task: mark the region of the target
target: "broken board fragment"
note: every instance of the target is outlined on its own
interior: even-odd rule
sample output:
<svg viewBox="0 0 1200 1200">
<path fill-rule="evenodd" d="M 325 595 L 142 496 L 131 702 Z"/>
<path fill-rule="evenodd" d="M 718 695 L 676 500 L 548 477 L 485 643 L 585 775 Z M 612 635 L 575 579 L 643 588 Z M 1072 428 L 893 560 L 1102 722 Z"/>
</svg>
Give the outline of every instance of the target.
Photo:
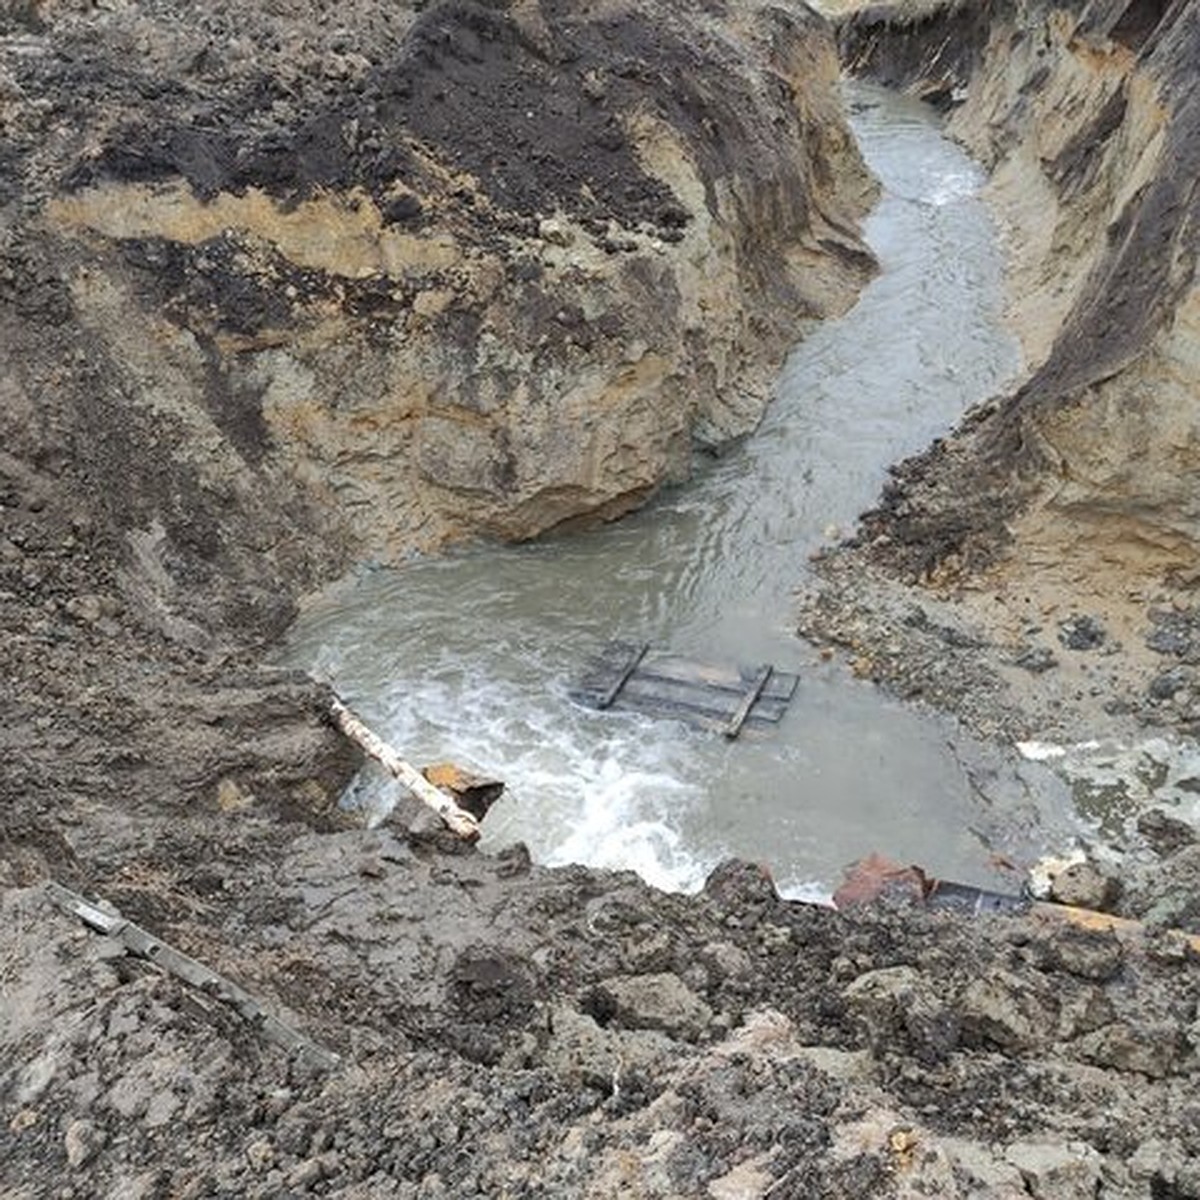
<svg viewBox="0 0 1200 1200">
<path fill-rule="evenodd" d="M 427 781 L 436 787 L 453 795 L 459 806 L 473 815 L 478 821 L 482 821 L 492 806 L 504 792 L 505 782 L 477 775 L 453 763 L 440 762 L 421 768 L 421 772 Z"/>
<path fill-rule="evenodd" d="M 651 652 L 648 644 L 614 640 L 606 644 L 588 664 L 577 685 L 569 691 L 571 699 L 589 708 L 639 711 L 649 715 L 682 720 L 697 727 L 718 731 L 733 740 L 745 730 L 779 723 L 795 691 L 799 677 L 764 665 L 753 667 L 721 666 L 702 663 L 666 652 Z"/>
</svg>

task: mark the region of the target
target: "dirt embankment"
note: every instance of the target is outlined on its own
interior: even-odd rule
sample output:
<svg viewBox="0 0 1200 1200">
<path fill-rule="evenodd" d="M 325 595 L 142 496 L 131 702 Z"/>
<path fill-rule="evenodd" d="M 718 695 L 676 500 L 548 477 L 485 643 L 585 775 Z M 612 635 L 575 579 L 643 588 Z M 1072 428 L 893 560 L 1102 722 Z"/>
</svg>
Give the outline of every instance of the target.
<svg viewBox="0 0 1200 1200">
<path fill-rule="evenodd" d="M 1192 80 L 1200 52 L 1200 14 L 1189 4 L 1101 2 L 1059 5 L 1032 0 L 981 5 L 903 4 L 868 7 L 843 18 L 840 34 L 847 60 L 858 68 L 952 105 L 949 127 L 993 172 L 988 190 L 1009 236 L 1012 326 L 1026 350 L 1026 372 L 1018 388 L 973 412 L 957 432 L 895 469 L 878 509 L 866 515 L 856 541 L 826 559 L 827 593 L 806 602 L 805 628 L 856 647 L 862 671 L 953 708 L 986 732 L 1080 738 L 1128 728 L 1130 717 L 1193 731 L 1200 720 L 1200 685 L 1193 646 L 1200 525 L 1193 487 L 1200 427 L 1196 264 L 1200 235 L 1200 110 Z M 896 655 L 880 650 L 887 630 L 909 644 Z M 867 602 L 863 569 L 877 580 L 875 597 Z"/>
<path fill-rule="evenodd" d="M 855 230 L 873 189 L 839 112 L 835 44 L 811 11 L 762 4 L 707 11 L 669 2 L 581 11 L 569 4 L 484 5 L 350 6 L 333 23 L 317 5 L 249 15 L 236 8 L 120 9 L 100 17 L 52 4 L 17 37 L 7 72 L 7 159 L 23 252 L 35 260 L 13 284 L 22 293 L 41 253 L 50 260 L 93 370 L 101 372 L 133 419 L 189 427 L 193 477 L 262 492 L 262 476 L 283 478 L 356 557 L 386 559 L 480 532 L 521 539 L 578 516 L 620 514 L 687 470 L 694 440 L 717 442 L 747 431 L 761 415 L 769 380 L 800 316 L 842 311 L 874 267 Z"/>
<path fill-rule="evenodd" d="M 1200 975 L 1183 944 L 1160 936 L 1141 951 L 1086 931 L 885 911 L 854 919 L 778 900 L 760 870 L 742 865 L 717 871 L 700 898 L 664 896 L 628 875 L 530 868 L 520 855 L 432 859 L 384 830 L 294 837 L 274 854 L 213 858 L 181 879 L 175 845 L 162 845 L 159 872 L 129 878 L 124 893 L 182 945 L 226 970 L 343 1056 L 343 1066 L 326 1075 L 289 1061 L 214 1001 L 122 956 L 112 942 L 79 932 L 31 891 L 12 890 L 0 902 L 7 937 L 0 1180 L 10 1197 L 465 1197 L 812 1198 L 940 1196 L 995 1200 L 1194 1197 L 1200 1194 L 1200 1124 L 1196 1088 Z"/>
<path fill-rule="evenodd" d="M 733 390 L 779 349 L 780 312 L 836 310 L 869 268 L 850 224 L 867 188 L 828 91 L 832 61 L 822 28 L 804 11 L 761 8 L 440 4 L 414 11 L 357 2 L 338 7 L 21 4 L 6 10 L 0 75 L 3 253 L 0 269 L 0 611 L 5 692 L 0 734 L 0 1191 L 15 1197 L 712 1197 L 1199 1197 L 1197 970 L 1186 941 L 1160 932 L 1129 948 L 1105 934 L 884 910 L 855 919 L 779 901 L 758 869 L 720 868 L 700 898 L 665 897 L 628 876 L 530 867 L 525 854 L 446 856 L 385 830 L 345 828 L 331 801 L 356 763 L 321 718 L 321 689 L 253 666 L 261 646 L 287 621 L 293 596 L 371 547 L 427 536 L 486 526 L 515 534 L 650 488 L 696 432 L 727 432 L 754 417 Z M 286 1057 L 212 995 L 185 987 L 51 909 L 38 884 L 50 875 L 109 897 L 129 916 L 225 973 L 343 1058 L 329 1075 Z M 627 441 L 546 497 L 530 481 L 554 396 L 575 454 L 595 404 Z M 1154 902 L 1193 929 L 1197 846 L 1186 828 L 1163 824 Z M 650 395 L 672 398 L 647 448 L 641 441 Z M 487 388 L 508 369 L 526 380 L 503 404 Z M 404 390 L 428 372 L 444 390 Z"/>
</svg>

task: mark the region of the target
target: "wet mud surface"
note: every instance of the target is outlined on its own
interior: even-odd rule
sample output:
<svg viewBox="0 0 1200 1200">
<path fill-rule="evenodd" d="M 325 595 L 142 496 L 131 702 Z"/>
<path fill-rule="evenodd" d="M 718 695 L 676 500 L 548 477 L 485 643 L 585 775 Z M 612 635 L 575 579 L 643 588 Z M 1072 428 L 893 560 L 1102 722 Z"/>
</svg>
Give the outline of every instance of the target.
<svg viewBox="0 0 1200 1200">
<path fill-rule="evenodd" d="M 6 927 L 25 933 L 5 963 L 8 1038 L 22 1064 L 6 1081 L 5 1183 L 12 1195 L 43 1195 L 52 1184 L 101 1195 L 794 1195 L 1129 1196 L 1194 1195 L 1200 1158 L 1195 1105 L 1197 972 L 1185 946 L 1162 934 L 1126 947 L 1108 934 L 990 918 L 939 917 L 887 906 L 850 917 L 779 901 L 759 868 L 734 863 L 716 872 L 699 898 L 667 897 L 629 876 L 531 868 L 518 855 L 445 859 L 382 830 L 301 837 L 234 868 L 229 854 L 162 891 L 171 867 L 129 878 L 119 899 L 177 944 L 225 970 L 342 1056 L 344 1066 L 324 1075 L 270 1048 L 224 1009 L 67 922 L 35 891 L 11 888 L 4 897 Z"/>
</svg>

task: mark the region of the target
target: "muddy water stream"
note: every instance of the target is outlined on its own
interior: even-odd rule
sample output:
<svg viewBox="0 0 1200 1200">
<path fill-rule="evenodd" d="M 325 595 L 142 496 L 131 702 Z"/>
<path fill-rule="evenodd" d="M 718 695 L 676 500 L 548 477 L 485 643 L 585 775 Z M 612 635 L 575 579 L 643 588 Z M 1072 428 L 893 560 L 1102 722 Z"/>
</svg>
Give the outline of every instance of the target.
<svg viewBox="0 0 1200 1200">
<path fill-rule="evenodd" d="M 1063 788 L 1044 769 L 973 741 L 945 719 L 897 703 L 820 658 L 791 632 L 791 592 L 805 577 L 807 557 L 835 524 L 846 528 L 877 494 L 887 465 L 947 429 L 970 404 L 996 391 L 1019 366 L 1015 346 L 999 326 L 1001 264 L 993 224 L 978 197 L 981 173 L 941 132 L 928 109 L 887 93 L 856 85 L 847 92 L 856 134 L 885 192 L 866 229 L 883 269 L 846 318 L 796 330 L 803 338 L 781 374 L 774 403 L 757 433 L 630 518 L 596 531 L 519 546 L 490 546 L 344 580 L 310 608 L 292 633 L 288 661 L 327 672 L 363 715 L 418 762 L 452 758 L 507 779 L 511 794 L 489 816 L 486 844 L 525 840 L 538 860 L 630 867 L 661 886 L 690 889 L 720 859 L 734 854 L 769 863 L 782 890 L 791 894 L 823 893 L 852 859 L 875 847 L 951 878 L 995 885 L 989 854 L 1030 855 L 1061 841 L 1072 820 Z M 641 640 L 707 659 L 772 664 L 802 676 L 790 713 L 769 737 L 733 742 L 668 721 L 580 709 L 567 700 L 568 686 L 591 651 L 613 636 Z M 385 806 L 390 789 L 369 773 L 356 789 L 358 802 Z"/>
</svg>

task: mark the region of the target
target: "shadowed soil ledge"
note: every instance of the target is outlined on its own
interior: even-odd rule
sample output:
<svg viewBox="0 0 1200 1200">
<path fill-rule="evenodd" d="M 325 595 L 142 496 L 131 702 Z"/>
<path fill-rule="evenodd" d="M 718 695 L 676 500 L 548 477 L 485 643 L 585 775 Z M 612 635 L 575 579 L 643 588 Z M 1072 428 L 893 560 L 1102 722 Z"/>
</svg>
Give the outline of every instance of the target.
<svg viewBox="0 0 1200 1200">
<path fill-rule="evenodd" d="M 324 721 L 321 688 L 254 664 L 290 615 L 293 597 L 361 556 L 483 529 L 521 537 L 572 514 L 617 512 L 683 466 L 690 439 L 726 436 L 754 422 L 761 379 L 797 313 L 837 311 L 871 269 L 851 224 L 870 191 L 832 98 L 830 42 L 806 10 L 761 8 L 444 4 L 413 10 L 352 2 L 339 8 L 28 3 L 5 8 L 0 76 L 3 254 L 0 270 L 0 599 L 3 714 L 0 736 L 0 1191 L 15 1197 L 555 1197 L 1200 1196 L 1196 965 L 1185 943 L 1158 932 L 1137 948 L 1096 933 L 882 910 L 854 919 L 778 900 L 761 870 L 735 863 L 717 871 L 700 898 L 663 896 L 627 875 L 531 867 L 524 854 L 447 856 L 383 830 L 348 828 L 332 802 L 357 762 Z M 52 910 L 38 886 L 49 875 L 103 896 L 343 1055 L 339 1071 L 318 1076 L 261 1039 L 214 998 L 185 988 Z M 1144 904 L 1168 897 L 1174 922 L 1195 927 L 1196 844 L 1174 830 Z M 579 472 L 544 495 L 536 481 L 541 453 Z M 606 402 L 604 429 L 630 433 L 615 449 L 585 419 Z M 489 391 L 490 381 L 516 376 L 527 390 Z"/>
</svg>

